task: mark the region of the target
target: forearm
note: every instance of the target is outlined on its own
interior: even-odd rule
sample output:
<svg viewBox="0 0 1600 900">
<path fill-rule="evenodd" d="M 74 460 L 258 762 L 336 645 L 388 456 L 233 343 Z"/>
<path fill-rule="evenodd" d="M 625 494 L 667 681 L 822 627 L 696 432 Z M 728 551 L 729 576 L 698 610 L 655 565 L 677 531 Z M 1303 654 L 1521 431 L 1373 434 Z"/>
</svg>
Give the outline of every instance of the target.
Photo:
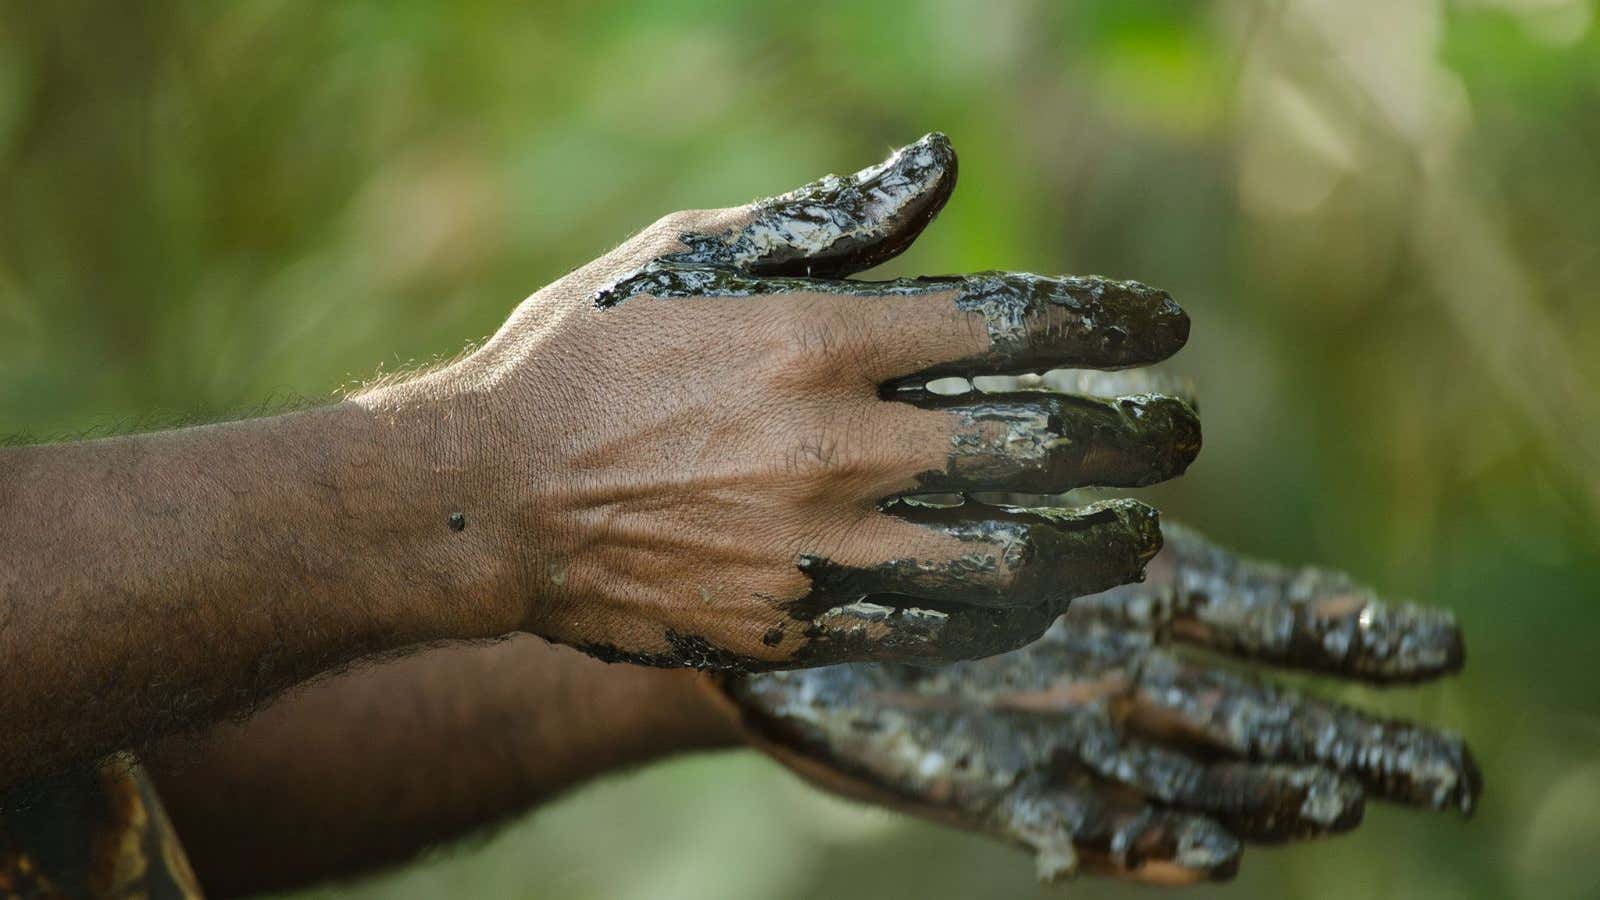
<svg viewBox="0 0 1600 900">
<path fill-rule="evenodd" d="M 243 723 L 219 726 L 199 742 L 173 741 L 149 754 L 146 762 L 207 891 L 221 895 L 283 887 L 348 875 L 409 857 L 419 850 L 513 815 L 594 775 L 684 750 L 729 745 L 736 740 L 720 713 L 706 702 L 692 672 L 609 665 L 527 635 L 491 644 L 442 647 L 308 684 Z"/>
<path fill-rule="evenodd" d="M 352 403 L 287 416 L 76 444 L 14 448 L 0 455 L 0 654 L 0 720 L 7 723 L 7 740 L 0 743 L 0 786 L 243 710 L 284 687 L 360 656 L 435 640 L 486 636 L 495 617 L 487 598 L 507 589 L 496 581 L 495 558 L 470 530 L 455 534 L 447 524 L 453 482 L 443 441 L 430 424 L 403 425 Z"/>
</svg>

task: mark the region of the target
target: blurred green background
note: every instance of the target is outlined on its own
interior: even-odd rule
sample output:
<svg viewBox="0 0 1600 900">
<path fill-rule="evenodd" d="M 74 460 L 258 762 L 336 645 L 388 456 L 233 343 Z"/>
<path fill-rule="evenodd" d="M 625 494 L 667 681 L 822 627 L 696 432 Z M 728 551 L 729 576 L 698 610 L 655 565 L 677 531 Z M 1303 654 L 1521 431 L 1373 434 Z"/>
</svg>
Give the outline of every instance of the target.
<svg viewBox="0 0 1600 900">
<path fill-rule="evenodd" d="M 236 2 L 3 2 L 0 23 L 0 433 L 90 434 L 182 414 L 208 418 L 334 392 L 379 371 L 451 353 L 492 331 L 520 298 L 671 209 L 729 205 L 866 163 L 933 128 L 949 132 L 961 156 L 962 185 L 937 224 L 888 274 L 1003 268 L 1131 276 L 1170 289 L 1195 317 L 1194 339 L 1173 366 L 1199 380 L 1208 446 L 1185 480 L 1156 494 L 1164 508 L 1228 544 L 1267 556 L 1340 565 L 1391 594 L 1449 605 L 1465 622 L 1471 654 L 1463 678 L 1415 690 L 1335 689 L 1334 695 L 1462 729 L 1481 758 L 1488 792 L 1474 821 L 1376 807 L 1354 835 L 1301 847 L 1250 850 L 1238 882 L 1189 896 L 1595 896 L 1600 874 L 1600 702 L 1594 649 L 1600 629 L 1600 305 L 1600 36 L 1592 0 L 1380 0 L 1163 2 L 1028 0 L 742 4 L 730 2 Z M 1028 858 L 1009 847 L 821 797 L 755 755 L 687 759 L 596 783 L 508 827 L 376 880 L 319 895 L 692 898 L 1132 896 L 1136 890 L 1087 878 L 1055 890 L 1035 886 Z"/>
</svg>

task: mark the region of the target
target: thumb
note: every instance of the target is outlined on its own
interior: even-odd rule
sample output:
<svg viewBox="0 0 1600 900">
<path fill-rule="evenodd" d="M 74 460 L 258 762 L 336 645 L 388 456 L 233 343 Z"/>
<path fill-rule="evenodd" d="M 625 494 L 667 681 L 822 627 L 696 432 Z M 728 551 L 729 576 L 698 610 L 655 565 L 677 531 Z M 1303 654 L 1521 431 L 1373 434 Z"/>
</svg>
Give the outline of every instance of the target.
<svg viewBox="0 0 1600 900">
<path fill-rule="evenodd" d="M 755 274 L 841 277 L 876 266 L 906 250 L 944 205 L 954 187 L 957 173 L 957 158 L 946 136 L 935 131 L 891 154 L 885 161 L 847 176 L 829 175 L 790 192 L 758 201 L 741 210 L 743 222 L 720 235 L 685 235 L 689 249 L 674 261 L 736 267 Z"/>
</svg>

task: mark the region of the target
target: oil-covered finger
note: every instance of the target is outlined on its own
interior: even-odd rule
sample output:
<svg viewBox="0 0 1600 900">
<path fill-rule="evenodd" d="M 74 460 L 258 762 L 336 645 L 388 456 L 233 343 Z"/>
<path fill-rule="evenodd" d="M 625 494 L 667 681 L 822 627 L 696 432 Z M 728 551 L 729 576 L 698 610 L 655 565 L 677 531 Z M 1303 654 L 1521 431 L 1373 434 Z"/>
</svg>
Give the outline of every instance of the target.
<svg viewBox="0 0 1600 900">
<path fill-rule="evenodd" d="M 1130 793 L 1111 788 L 1080 772 L 1058 777 L 1031 776 L 1018 784 L 994 807 L 991 827 L 1000 835 L 1034 849 L 1038 875 L 1042 881 L 1055 881 L 1079 871 L 1155 884 L 1178 885 L 1230 878 L 1236 873 L 1242 849 L 1240 841 L 1221 824 L 1207 817 L 1157 807 Z"/>
<path fill-rule="evenodd" d="M 1185 661 L 1160 651 L 1151 651 L 1141 662 L 1136 690 L 1123 712 L 1128 727 L 1151 737 L 1206 745 L 1250 760 L 1316 765 L 1356 778 L 1380 798 L 1442 810 L 1451 808 L 1470 815 L 1483 785 L 1477 764 L 1460 736 L 1404 721 L 1377 717 L 1334 702 L 1311 697 L 1223 670 Z"/>
<path fill-rule="evenodd" d="M 1108 720 L 1085 710 L 1036 727 L 1059 727 L 1069 742 L 1076 764 L 1165 805 L 1213 815 L 1242 837 L 1257 840 L 1284 840 L 1347 830 L 1361 821 L 1364 794 L 1358 782 L 1313 765 L 1264 765 L 1232 761 L 1208 763 L 1171 748 L 1122 735 Z"/>
<path fill-rule="evenodd" d="M 1418 681 L 1458 670 L 1465 660 L 1463 638 L 1453 615 L 1445 610 L 1410 604 L 1388 604 L 1341 572 L 1311 567 L 1289 567 L 1236 555 L 1183 526 L 1169 521 L 1164 523 L 1165 549 L 1150 565 L 1146 582 L 1086 598 L 1069 613 L 1074 623 L 1095 621 L 1162 631 L 1182 640 L 1242 656 L 1307 669 L 1334 672 L 1374 682 Z"/>
<path fill-rule="evenodd" d="M 1188 403 L 1172 397 L 1145 395 L 1108 399 L 1049 393 L 990 394 L 979 398 L 927 396 L 914 401 L 920 407 L 944 411 L 952 417 L 950 445 L 942 465 L 917 474 L 918 489 L 931 492 L 998 491 L 1057 493 L 1084 486 L 1138 487 L 1181 475 L 1202 447 L 1200 421 Z"/>
<path fill-rule="evenodd" d="M 796 627 L 806 640 L 794 655 L 791 665 L 816 666 L 852 661 L 937 665 L 992 656 L 1017 649 L 1039 638 L 1058 616 L 1068 601 L 1049 602 L 1033 607 L 998 608 L 928 603 L 913 597 L 876 595 L 796 614 Z"/>
<path fill-rule="evenodd" d="M 750 289 L 733 275 L 843 277 L 879 264 L 903 252 L 940 211 L 955 186 L 958 159 L 944 134 L 932 133 L 896 151 L 880 163 L 847 176 L 829 175 L 790 192 L 758 201 L 745 208 L 718 211 L 675 236 L 684 249 L 654 258 L 596 293 L 595 304 L 604 308 L 645 292 L 663 297 L 671 285 L 681 286 L 720 274 L 730 276 L 720 287 L 731 293 L 770 293 L 771 289 Z"/>
<path fill-rule="evenodd" d="M 890 398 L 905 385 L 917 386 L 944 376 L 1039 372 L 1061 366 L 1114 369 L 1155 363 L 1180 350 L 1189 335 L 1189 318 L 1167 293 L 1135 282 L 1088 276 L 1049 277 L 1028 273 L 998 272 L 874 281 L 771 275 L 683 260 L 670 255 L 600 291 L 596 304 L 609 307 L 639 295 L 665 299 L 821 296 L 849 299 L 844 318 L 856 317 L 855 336 L 871 336 L 875 343 L 870 375 Z"/>
<path fill-rule="evenodd" d="M 954 188 L 958 171 L 957 157 L 946 135 L 935 132 L 895 151 L 882 162 L 846 176 L 828 175 L 791 192 L 755 203 L 752 221 L 739 234 L 722 237 L 707 253 L 719 261 L 763 274 L 841 277 L 876 266 L 904 251 L 943 207 Z"/>
<path fill-rule="evenodd" d="M 906 329 L 904 368 L 883 390 L 886 397 L 905 385 L 925 384 L 929 379 L 1042 372 L 1059 367 L 1114 369 L 1157 363 L 1183 348 L 1191 326 L 1187 315 L 1167 292 L 1133 281 L 1122 281 L 1096 276 L 1049 277 L 1030 273 L 986 272 L 968 275 L 915 279 L 909 286 L 940 289 L 948 294 L 956 315 L 942 309 L 928 312 L 926 326 Z"/>
<path fill-rule="evenodd" d="M 885 503 L 872 540 L 894 554 L 884 561 L 861 564 L 818 555 L 804 555 L 797 563 L 813 586 L 796 607 L 820 610 L 874 597 L 917 598 L 943 608 L 965 606 L 1000 608 L 1032 608 L 1066 600 L 1140 578 L 1145 563 L 1160 549 L 1159 513 L 1147 505 L 1127 499 L 1105 501 L 1078 508 L 1031 508 L 991 505 L 970 500 L 951 505 L 901 498 Z"/>
</svg>

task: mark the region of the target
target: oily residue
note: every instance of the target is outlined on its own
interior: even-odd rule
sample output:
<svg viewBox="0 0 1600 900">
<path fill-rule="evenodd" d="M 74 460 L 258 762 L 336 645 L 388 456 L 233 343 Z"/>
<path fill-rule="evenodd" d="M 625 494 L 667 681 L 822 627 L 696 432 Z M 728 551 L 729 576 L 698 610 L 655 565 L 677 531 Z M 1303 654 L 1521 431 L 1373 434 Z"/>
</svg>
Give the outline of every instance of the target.
<svg viewBox="0 0 1600 900">
<path fill-rule="evenodd" d="M 1145 562 L 1159 550 L 1160 538 L 1155 511 L 1133 500 L 1113 500 L 1074 509 L 1004 507 L 968 501 L 955 505 L 931 505 L 910 498 L 887 503 L 883 510 L 938 531 L 975 549 L 945 560 L 897 559 L 873 566 L 846 566 L 819 556 L 803 556 L 796 565 L 812 581 L 808 594 L 786 606 L 789 616 L 804 624 L 807 641 L 795 658 L 810 665 L 858 659 L 936 662 L 987 655 L 1012 649 L 1037 637 L 1074 597 L 1139 578 Z"/>
<path fill-rule="evenodd" d="M 848 176 L 829 175 L 789 193 L 756 203 L 751 221 L 744 227 L 717 235 L 686 233 L 679 237 L 686 249 L 654 260 L 641 270 L 596 293 L 595 303 L 601 307 L 612 306 L 640 293 L 669 296 L 648 288 L 665 286 L 651 274 L 667 270 L 704 269 L 737 270 L 770 276 L 793 275 L 839 277 L 877 265 L 902 252 L 942 208 L 954 187 L 958 161 L 945 135 L 933 133 L 897 151 L 881 163 Z M 769 292 L 735 289 L 736 294 Z"/>
<path fill-rule="evenodd" d="M 1127 868 L 1148 860 L 1168 860 L 1223 878 L 1237 865 L 1238 838 L 1273 841 L 1343 831 L 1360 822 L 1366 794 L 1439 809 L 1472 810 L 1482 782 L 1460 738 L 1415 725 L 1375 718 L 1346 707 L 1268 686 L 1240 675 L 1182 660 L 1159 647 L 1152 635 L 1098 625 L 1070 629 L 1057 625 L 1041 639 L 1009 653 L 935 668 L 864 663 L 749 676 L 729 682 L 730 692 L 770 737 L 912 803 L 953 811 L 957 818 L 1035 848 L 1043 876 L 1069 873 L 1083 856 Z"/>
<path fill-rule="evenodd" d="M 1459 627 L 1449 611 L 1408 604 L 1387 604 L 1343 573 L 1312 567 L 1290 567 L 1238 556 L 1175 522 L 1164 525 L 1168 549 L 1152 564 L 1150 581 L 1086 598 L 1073 609 L 1073 621 L 1100 621 L 1167 633 L 1184 640 L 1249 657 L 1310 669 L 1352 675 L 1371 682 L 1407 682 L 1458 670 L 1464 662 L 1464 647 Z"/>
<path fill-rule="evenodd" d="M 1201 443 L 1200 421 L 1190 405 L 1174 397 L 1143 395 L 1107 399 L 1079 396 L 1025 392 L 978 397 L 928 395 L 908 401 L 922 407 L 949 410 L 963 423 L 952 439 L 952 451 L 946 470 L 922 473 L 918 486 L 933 492 L 996 491 L 1058 493 L 1084 486 L 1138 487 L 1181 475 L 1199 452 Z"/>
</svg>

